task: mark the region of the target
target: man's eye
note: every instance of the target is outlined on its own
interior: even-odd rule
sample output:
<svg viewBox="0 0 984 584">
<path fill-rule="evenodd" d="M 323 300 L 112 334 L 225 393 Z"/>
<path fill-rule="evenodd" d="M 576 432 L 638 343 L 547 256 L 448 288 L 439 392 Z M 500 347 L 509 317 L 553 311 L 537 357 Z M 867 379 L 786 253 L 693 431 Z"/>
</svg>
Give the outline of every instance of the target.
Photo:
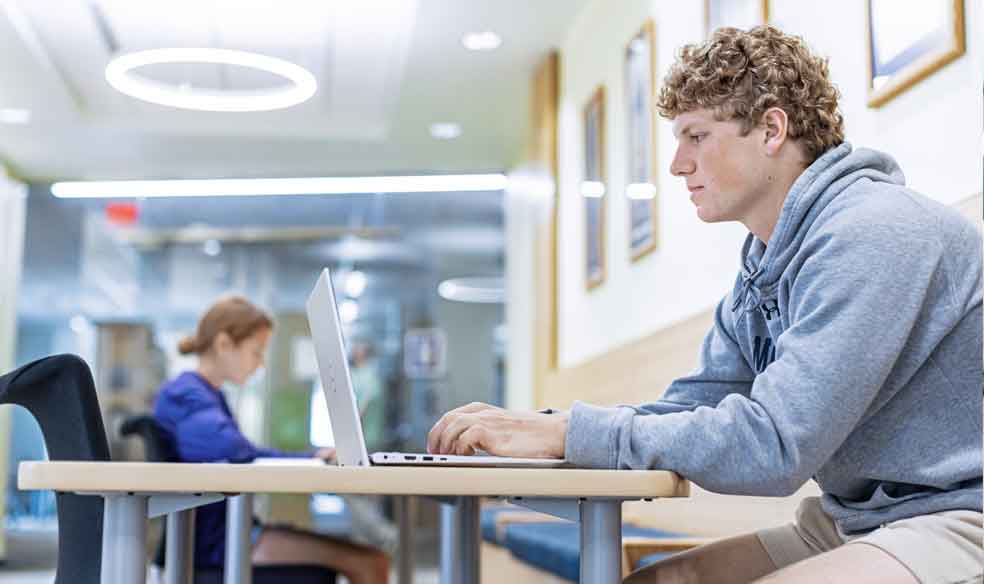
<svg viewBox="0 0 984 584">
<path fill-rule="evenodd" d="M 701 142 L 705 135 L 701 134 L 691 134 L 690 137 L 693 143 L 697 144 Z"/>
</svg>

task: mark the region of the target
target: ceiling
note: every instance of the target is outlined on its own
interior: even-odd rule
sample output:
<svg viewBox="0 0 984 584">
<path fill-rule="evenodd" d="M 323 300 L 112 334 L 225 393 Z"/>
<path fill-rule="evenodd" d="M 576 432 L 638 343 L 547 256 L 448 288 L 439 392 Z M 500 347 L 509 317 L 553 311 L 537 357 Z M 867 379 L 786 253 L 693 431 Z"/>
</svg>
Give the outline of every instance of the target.
<svg viewBox="0 0 984 584">
<path fill-rule="evenodd" d="M 412 172 L 474 172 L 507 169 L 518 161 L 526 131 L 530 79 L 536 65 L 551 48 L 557 46 L 585 0 L 172 0 L 0 0 L 0 108 L 29 108 L 33 117 L 28 125 L 0 125 L 0 157 L 18 176 L 36 182 L 67 179 L 175 178 L 389 174 Z M 141 102 L 117 92 L 104 81 L 104 68 L 115 53 L 166 47 L 210 47 L 246 50 L 286 59 L 310 69 L 320 86 L 310 101 L 286 110 L 257 113 L 217 113 L 186 111 Z M 249 89 L 276 84 L 275 77 L 232 67 L 187 64 L 145 67 L 140 73 L 158 80 L 209 88 Z M 459 42 L 465 32 L 494 30 L 504 38 L 500 49 L 489 52 L 467 52 Z M 427 131 L 431 122 L 460 122 L 463 136 L 449 142 L 432 139 Z"/>
</svg>

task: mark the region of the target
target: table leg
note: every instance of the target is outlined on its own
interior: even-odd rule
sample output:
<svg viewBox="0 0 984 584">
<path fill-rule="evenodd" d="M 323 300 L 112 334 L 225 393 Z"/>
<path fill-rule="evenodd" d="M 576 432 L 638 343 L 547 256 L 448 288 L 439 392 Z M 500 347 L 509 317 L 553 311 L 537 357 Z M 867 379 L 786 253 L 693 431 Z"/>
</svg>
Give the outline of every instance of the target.
<svg viewBox="0 0 984 584">
<path fill-rule="evenodd" d="M 581 558 L 579 583 L 584 584 L 613 584 L 621 582 L 621 500 L 585 500 L 580 502 L 580 538 Z"/>
<path fill-rule="evenodd" d="M 192 584 L 193 580 L 194 560 L 195 508 L 167 514 L 165 584 Z"/>
<path fill-rule="evenodd" d="M 104 495 L 104 507 L 101 576 L 101 584 L 143 584 L 146 580 L 146 553 L 148 500 L 148 496 L 113 493 Z"/>
<path fill-rule="evenodd" d="M 417 500 L 415 496 L 409 495 L 395 497 L 396 513 L 399 532 L 399 551 L 397 571 L 397 584 L 412 584 L 413 580 L 414 556 L 415 551 L 414 532 Z"/>
<path fill-rule="evenodd" d="M 455 497 L 453 504 L 441 503 L 441 584 L 478 584 L 480 571 L 480 508 L 480 500 L 476 497 Z"/>
<path fill-rule="evenodd" d="M 226 548 L 224 576 L 224 584 L 252 584 L 251 556 L 252 552 L 251 539 L 253 495 L 245 493 L 234 497 L 229 497 L 227 505 Z"/>
</svg>

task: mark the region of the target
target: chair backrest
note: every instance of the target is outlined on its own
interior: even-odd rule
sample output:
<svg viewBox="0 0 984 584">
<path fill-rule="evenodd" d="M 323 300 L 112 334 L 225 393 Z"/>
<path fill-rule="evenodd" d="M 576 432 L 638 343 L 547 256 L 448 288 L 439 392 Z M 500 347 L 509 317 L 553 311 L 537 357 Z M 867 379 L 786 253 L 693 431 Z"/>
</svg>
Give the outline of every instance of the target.
<svg viewBox="0 0 984 584">
<path fill-rule="evenodd" d="M 125 420 L 120 427 L 120 434 L 124 437 L 135 435 L 140 437 L 144 446 L 147 462 L 177 462 L 178 459 L 173 441 L 165 431 L 152 416 L 144 414 L 130 417 Z"/>
<path fill-rule="evenodd" d="M 40 426 L 50 460 L 110 461 L 110 452 L 91 373 L 85 361 L 75 355 L 56 355 L 32 362 L 0 377 L 0 403 L 21 405 L 32 414 Z M 79 583 L 97 584 L 100 580 L 103 518 L 103 501 L 101 497 L 76 495 L 71 493 L 56 493 L 59 529 L 58 558 L 55 584 Z"/>
</svg>

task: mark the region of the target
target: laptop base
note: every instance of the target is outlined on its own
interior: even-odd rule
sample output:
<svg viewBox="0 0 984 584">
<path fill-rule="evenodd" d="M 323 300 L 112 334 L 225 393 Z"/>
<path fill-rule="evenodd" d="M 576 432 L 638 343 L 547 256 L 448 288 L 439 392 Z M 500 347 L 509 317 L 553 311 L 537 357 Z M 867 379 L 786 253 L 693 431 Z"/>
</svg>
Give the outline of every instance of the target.
<svg viewBox="0 0 984 584">
<path fill-rule="evenodd" d="M 509 457 L 487 456 L 439 455 L 413 453 L 385 452 L 377 452 L 370 455 L 370 460 L 373 465 L 386 466 L 433 466 L 466 467 L 519 468 L 560 468 L 569 466 L 565 459 L 516 458 Z"/>
</svg>

